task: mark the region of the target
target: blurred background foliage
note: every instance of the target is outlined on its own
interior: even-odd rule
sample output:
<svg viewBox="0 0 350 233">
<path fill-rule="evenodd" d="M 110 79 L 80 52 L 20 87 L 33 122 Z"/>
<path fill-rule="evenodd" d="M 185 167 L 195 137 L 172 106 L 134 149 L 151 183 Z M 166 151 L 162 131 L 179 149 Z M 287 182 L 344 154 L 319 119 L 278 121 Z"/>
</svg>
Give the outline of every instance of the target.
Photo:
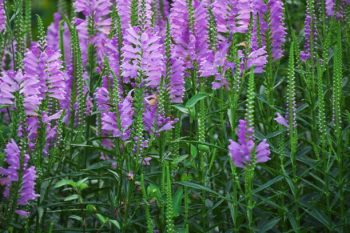
<svg viewBox="0 0 350 233">
<path fill-rule="evenodd" d="M 33 0 L 32 3 L 32 9 L 33 15 L 36 15 L 37 14 L 41 16 L 45 24 L 45 26 L 48 26 L 53 20 L 53 16 L 55 11 L 56 13 L 58 6 L 58 0 Z M 36 20 L 33 16 L 33 26 L 37 25 L 36 24 Z"/>
</svg>

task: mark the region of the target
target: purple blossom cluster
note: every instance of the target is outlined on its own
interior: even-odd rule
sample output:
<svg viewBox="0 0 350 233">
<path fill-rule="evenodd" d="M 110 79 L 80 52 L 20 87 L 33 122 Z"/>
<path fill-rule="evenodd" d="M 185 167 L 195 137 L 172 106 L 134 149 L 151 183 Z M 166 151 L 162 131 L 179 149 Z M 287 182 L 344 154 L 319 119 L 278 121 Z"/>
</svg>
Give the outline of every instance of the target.
<svg viewBox="0 0 350 233">
<path fill-rule="evenodd" d="M 255 143 L 253 137 L 253 130 L 247 127 L 247 122 L 244 120 L 240 120 L 237 131 L 238 140 L 237 141 L 230 140 L 229 151 L 230 155 L 235 166 L 242 168 L 253 161 L 257 163 L 262 163 L 266 162 L 270 160 L 270 156 L 271 152 L 270 153 L 269 145 L 266 140 L 261 141 L 257 146 Z"/>
<path fill-rule="evenodd" d="M 325 0 L 325 8 L 327 16 L 331 17 L 335 17 L 337 19 L 343 19 L 345 14 L 345 12 L 344 12 L 348 4 L 349 6 L 350 2 L 349 0 L 342 0 L 338 1 L 332 0 Z"/>
<path fill-rule="evenodd" d="M 7 168 L 0 167 L 0 184 L 6 187 L 5 188 L 3 195 L 6 199 L 10 197 L 10 191 L 15 183 L 19 183 L 18 189 L 19 195 L 19 199 L 17 200 L 18 208 L 21 208 L 21 206 L 26 206 L 30 201 L 35 200 L 38 196 L 35 192 L 35 188 L 36 170 L 34 166 L 28 166 L 29 154 L 23 154 L 14 140 L 11 140 L 7 145 L 5 149 L 6 157 Z M 30 213 L 24 210 L 17 209 L 16 213 L 22 216 L 28 216 Z M 20 173 L 22 175 L 20 178 Z"/>
</svg>

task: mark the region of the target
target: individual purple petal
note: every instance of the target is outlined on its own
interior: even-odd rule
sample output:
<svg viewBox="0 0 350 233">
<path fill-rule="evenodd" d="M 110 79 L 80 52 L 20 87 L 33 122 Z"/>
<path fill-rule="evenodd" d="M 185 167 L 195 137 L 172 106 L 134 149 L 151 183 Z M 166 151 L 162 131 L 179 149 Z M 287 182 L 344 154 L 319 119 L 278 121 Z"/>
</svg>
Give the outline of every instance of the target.
<svg viewBox="0 0 350 233">
<path fill-rule="evenodd" d="M 150 157 L 146 157 L 142 160 L 142 164 L 146 166 L 149 166 L 150 165 L 150 161 L 153 159 Z"/>
<path fill-rule="evenodd" d="M 30 214 L 28 211 L 22 210 L 16 210 L 15 213 L 22 217 L 28 217 Z"/>
<path fill-rule="evenodd" d="M 274 119 L 277 123 L 283 126 L 288 127 L 289 127 L 287 120 L 279 113 L 277 111 L 276 116 Z"/>
</svg>

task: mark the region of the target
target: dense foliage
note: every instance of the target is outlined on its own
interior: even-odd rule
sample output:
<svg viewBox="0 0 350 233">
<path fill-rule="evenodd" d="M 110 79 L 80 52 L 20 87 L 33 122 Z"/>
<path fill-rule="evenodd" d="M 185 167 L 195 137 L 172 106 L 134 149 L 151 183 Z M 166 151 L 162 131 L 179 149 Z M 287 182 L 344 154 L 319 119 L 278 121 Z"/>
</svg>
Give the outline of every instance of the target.
<svg viewBox="0 0 350 233">
<path fill-rule="evenodd" d="M 40 16 L 32 13 L 32 0 L 0 0 L 0 231 L 8 233 L 21 232 L 168 232 L 348 232 L 350 227 L 349 171 L 350 161 L 350 62 L 350 0 L 293 1 L 271 0 L 112 0 L 59 0 L 51 25 L 46 28 Z"/>
</svg>

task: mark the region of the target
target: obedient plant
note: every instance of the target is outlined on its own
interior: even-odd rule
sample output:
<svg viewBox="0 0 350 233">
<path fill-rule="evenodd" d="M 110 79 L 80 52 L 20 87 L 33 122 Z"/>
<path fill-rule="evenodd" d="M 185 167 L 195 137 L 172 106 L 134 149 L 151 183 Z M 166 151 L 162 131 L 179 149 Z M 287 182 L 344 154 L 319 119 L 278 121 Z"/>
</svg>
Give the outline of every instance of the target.
<svg viewBox="0 0 350 233">
<path fill-rule="evenodd" d="M 5 7 L 4 0 L 1 0 L 0 3 L 0 33 L 1 33 L 5 30 L 6 26 L 6 20 Z"/>
<path fill-rule="evenodd" d="M 349 22 L 350 0 L 295 1 L 269 0 L 90 0 L 58 0 L 57 12 L 51 17 L 51 9 L 44 14 L 37 8 L 43 6 L 28 0 L 0 1 L 0 152 L 0 194 L 0 229 L 9 232 L 169 232 L 345 232 L 349 227 L 349 175 L 346 169 L 349 165 L 350 134 L 348 68 L 350 26 Z"/>
<path fill-rule="evenodd" d="M 230 139 L 229 152 L 233 161 L 236 166 L 242 168 L 246 166 L 246 164 L 251 163 L 254 159 L 256 163 L 262 163 L 267 162 L 270 158 L 271 153 L 269 148 L 269 144 L 264 140 L 257 145 L 256 146 L 253 137 L 253 130 L 247 126 L 247 122 L 244 120 L 240 120 L 237 131 L 238 138 L 237 142 Z"/>
<path fill-rule="evenodd" d="M 0 180 L 0 184 L 4 185 L 5 189 L 3 195 L 7 199 L 14 198 L 16 210 L 16 213 L 22 216 L 28 216 L 30 213 L 24 210 L 17 209 L 25 207 L 30 201 L 35 200 L 38 196 L 35 191 L 36 170 L 34 166 L 29 166 L 29 155 L 22 152 L 14 140 L 11 140 L 7 145 L 5 149 L 6 156 L 6 160 L 8 167 L 4 168 L 0 167 L 0 174 L 2 177 Z"/>
</svg>

